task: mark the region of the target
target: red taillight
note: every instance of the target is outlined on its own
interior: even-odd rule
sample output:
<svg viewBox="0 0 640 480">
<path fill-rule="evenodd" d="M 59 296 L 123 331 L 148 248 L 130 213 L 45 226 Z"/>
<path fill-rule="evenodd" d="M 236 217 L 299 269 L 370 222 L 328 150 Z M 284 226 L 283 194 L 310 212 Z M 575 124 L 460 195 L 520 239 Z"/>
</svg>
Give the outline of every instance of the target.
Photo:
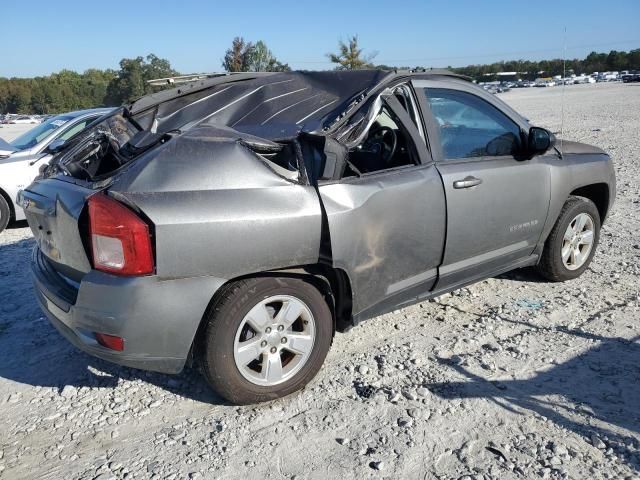
<svg viewBox="0 0 640 480">
<path fill-rule="evenodd" d="M 124 340 L 123 338 L 106 334 L 95 332 L 95 337 L 97 342 L 104 347 L 112 350 L 119 351 L 124 351 Z"/>
<path fill-rule="evenodd" d="M 154 265 L 150 233 L 148 225 L 132 211 L 115 200 L 103 194 L 96 194 L 89 198 L 88 202 L 89 222 L 89 236 L 93 260 L 93 267 L 97 270 L 124 276 L 147 275 L 153 273 Z"/>
</svg>

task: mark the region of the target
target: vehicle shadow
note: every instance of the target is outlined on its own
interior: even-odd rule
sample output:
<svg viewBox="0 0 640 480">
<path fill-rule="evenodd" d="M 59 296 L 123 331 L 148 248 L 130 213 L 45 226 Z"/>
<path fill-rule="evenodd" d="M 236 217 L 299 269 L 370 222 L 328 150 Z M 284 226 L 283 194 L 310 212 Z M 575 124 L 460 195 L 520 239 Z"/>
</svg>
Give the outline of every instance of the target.
<svg viewBox="0 0 640 480">
<path fill-rule="evenodd" d="M 227 401 L 215 394 L 195 368 L 187 368 L 179 375 L 168 375 L 123 367 L 92 357 L 79 350 L 62 337 L 41 312 L 35 299 L 29 269 L 29 262 L 34 243 L 34 239 L 27 239 L 0 246 L 0 377 L 19 383 L 43 387 L 53 387 L 61 391 L 66 386 L 100 388 L 114 388 L 123 380 L 148 382 L 176 395 L 209 404 L 230 405 Z"/>
<path fill-rule="evenodd" d="M 595 346 L 583 353 L 525 380 L 494 381 L 471 372 L 463 366 L 445 359 L 438 360 L 444 368 L 456 370 L 465 380 L 432 384 L 427 386 L 434 394 L 444 399 L 485 398 L 513 412 L 532 411 L 589 440 L 595 435 L 605 440 L 606 448 L 610 448 L 633 469 L 640 470 L 640 458 L 636 453 L 640 445 L 640 336 L 630 339 L 604 337 L 579 330 L 557 328 L 559 332 L 597 342 Z"/>
<path fill-rule="evenodd" d="M 493 278 L 504 280 L 532 283 L 549 283 L 549 281 L 544 278 L 532 267 L 527 267 L 506 272 L 502 274 L 496 276 Z"/>
<path fill-rule="evenodd" d="M 13 221 L 8 224 L 7 229 L 17 229 L 24 228 L 28 227 L 28 224 L 26 220 L 21 220 L 17 221 Z"/>
<path fill-rule="evenodd" d="M 534 267 L 526 267 L 509 271 L 495 276 L 494 278 L 508 281 L 532 283 L 553 283 L 553 282 L 545 278 L 539 273 L 538 273 Z M 589 266 L 586 272 L 594 272 Z"/>
</svg>

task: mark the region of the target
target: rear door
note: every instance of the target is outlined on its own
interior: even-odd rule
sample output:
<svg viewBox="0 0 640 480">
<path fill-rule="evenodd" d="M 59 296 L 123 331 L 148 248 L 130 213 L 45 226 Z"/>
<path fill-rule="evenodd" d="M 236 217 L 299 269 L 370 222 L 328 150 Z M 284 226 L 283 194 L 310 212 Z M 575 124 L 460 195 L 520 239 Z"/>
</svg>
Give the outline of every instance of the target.
<svg viewBox="0 0 640 480">
<path fill-rule="evenodd" d="M 437 288 L 452 288 L 529 258 L 538 242 L 548 211 L 550 196 L 550 173 L 544 155 L 527 160 L 518 157 L 522 140 L 521 131 L 525 126 L 522 121 L 506 113 L 485 93 L 458 83 L 420 80 L 413 82 L 418 95 L 422 95 L 422 106 L 435 154 L 437 167 L 443 179 L 447 205 L 447 234 L 446 245 Z"/>
<path fill-rule="evenodd" d="M 396 99 L 391 99 L 390 108 L 397 114 L 405 133 L 414 144 L 419 156 L 417 164 L 384 169 L 321 184 L 319 190 L 329 226 L 333 265 L 345 271 L 350 278 L 354 301 L 353 307 L 354 319 L 359 321 L 414 302 L 428 293 L 437 280 L 437 269 L 442 256 L 445 232 L 445 213 L 444 194 L 439 173 L 414 122 Z"/>
</svg>

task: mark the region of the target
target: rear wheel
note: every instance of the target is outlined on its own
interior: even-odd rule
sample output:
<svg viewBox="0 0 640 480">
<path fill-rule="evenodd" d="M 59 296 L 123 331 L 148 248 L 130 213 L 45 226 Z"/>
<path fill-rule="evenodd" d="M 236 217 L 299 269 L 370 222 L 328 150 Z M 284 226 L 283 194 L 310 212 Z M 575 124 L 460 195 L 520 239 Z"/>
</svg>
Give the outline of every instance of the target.
<svg viewBox="0 0 640 480">
<path fill-rule="evenodd" d="M 203 369 L 208 382 L 220 394 L 235 404 L 251 404 L 276 399 L 301 389 L 314 377 L 321 367 L 332 342 L 333 322 L 331 312 L 322 294 L 311 284 L 298 278 L 280 277 L 262 277 L 235 282 L 229 285 L 207 315 L 203 359 Z"/>
<path fill-rule="evenodd" d="M 591 200 L 581 197 L 570 197 L 565 204 L 546 242 L 538 268 L 539 272 L 546 278 L 553 281 L 562 281 L 577 278 L 587 269 L 593 257 L 599 239 L 600 227 L 600 219 L 598 210 Z"/>
<path fill-rule="evenodd" d="M 0 232 L 2 232 L 7 226 L 10 220 L 11 215 L 11 211 L 9 206 L 5 198 L 0 194 Z"/>
</svg>

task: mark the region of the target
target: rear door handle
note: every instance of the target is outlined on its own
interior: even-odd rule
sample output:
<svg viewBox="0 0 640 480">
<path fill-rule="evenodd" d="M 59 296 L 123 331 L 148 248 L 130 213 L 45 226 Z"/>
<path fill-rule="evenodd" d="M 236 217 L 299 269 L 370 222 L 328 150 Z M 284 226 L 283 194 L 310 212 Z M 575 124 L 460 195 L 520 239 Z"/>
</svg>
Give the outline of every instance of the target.
<svg viewBox="0 0 640 480">
<path fill-rule="evenodd" d="M 465 179 L 454 181 L 452 186 L 456 189 L 461 189 L 468 188 L 482 184 L 482 179 L 477 178 L 472 176 L 468 176 L 464 178 Z"/>
</svg>

